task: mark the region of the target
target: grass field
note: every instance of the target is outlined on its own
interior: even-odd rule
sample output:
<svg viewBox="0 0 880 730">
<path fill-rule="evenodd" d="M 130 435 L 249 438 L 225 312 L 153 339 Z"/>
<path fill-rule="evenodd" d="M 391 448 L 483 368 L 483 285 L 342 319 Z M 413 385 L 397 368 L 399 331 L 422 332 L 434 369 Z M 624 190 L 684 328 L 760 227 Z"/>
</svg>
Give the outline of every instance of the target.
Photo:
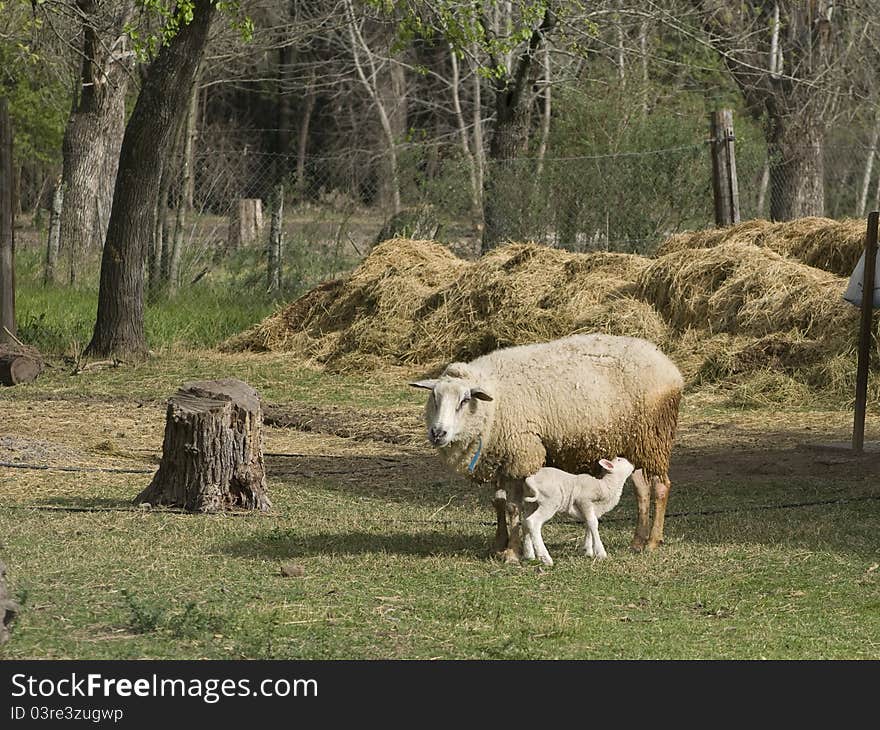
<svg viewBox="0 0 880 730">
<path fill-rule="evenodd" d="M 80 286 L 42 288 L 37 249 L 24 247 L 18 253 L 18 308 L 21 337 L 50 355 L 51 367 L 33 384 L 0 389 L 0 544 L 11 592 L 24 607 L 0 658 L 880 658 L 880 490 L 877 485 L 880 455 L 853 460 L 802 446 L 849 438 L 852 414 L 819 401 L 790 399 L 773 406 L 772 377 L 686 393 L 674 459 L 666 545 L 654 555 L 628 552 L 636 512 L 630 486 L 601 529 L 610 559 L 596 563 L 578 554 L 581 527 L 558 519 L 546 525 L 545 538 L 557 565 L 508 567 L 487 558 L 494 520 L 489 494 L 442 472 L 421 431 L 422 394 L 405 386 L 412 373 L 390 372 L 380 376 L 334 375 L 311 369 L 284 355 L 220 355 L 209 347 L 262 318 L 276 303 L 258 292 L 259 261 L 247 251 L 177 297 L 148 305 L 146 327 L 154 355 L 147 362 L 72 374 L 61 354 L 76 355 L 90 338 L 96 298 L 94 265 Z M 186 380 L 232 376 L 255 385 L 266 403 L 299 415 L 300 429 L 269 426 L 263 429 L 272 509 L 268 514 L 188 515 L 166 510 L 140 510 L 131 501 L 148 483 L 160 457 L 166 399 Z M 301 261 L 292 246 L 287 297 L 339 264 L 336 259 Z M 877 404 L 872 400 L 867 437 L 880 438 Z M 283 577 L 283 563 L 298 565 L 302 576 Z"/>
<path fill-rule="evenodd" d="M 610 559 L 598 563 L 578 555 L 581 526 L 557 520 L 544 529 L 556 567 L 504 566 L 486 557 L 493 529 L 489 495 L 443 473 L 418 432 L 422 397 L 407 387 L 405 373 L 366 378 L 323 374 L 277 355 L 224 356 L 210 351 L 165 350 L 146 364 L 71 375 L 59 362 L 34 384 L 0 391 L 0 460 L 38 465 L 141 470 L 135 473 L 0 468 L 0 557 L 8 566 L 11 591 L 24 606 L 10 643 L 0 648 L 0 657 L 14 658 L 880 658 L 880 497 L 876 477 L 880 459 L 847 460 L 800 445 L 848 438 L 852 415 L 845 411 L 740 411 L 718 406 L 719 398 L 698 393 L 686 396 L 674 466 L 666 544 L 658 553 L 635 555 L 627 550 L 635 512 L 630 486 L 601 529 Z M 184 379 L 237 376 L 256 386 L 266 402 L 312 412 L 311 432 L 267 426 L 265 444 L 273 509 L 266 515 L 190 515 L 132 507 L 131 500 L 146 485 L 160 455 L 165 399 Z M 304 575 L 284 578 L 279 567 L 291 561 Z M 390 431 L 413 434 L 405 444 L 383 440 Z M 359 438 L 334 436 L 347 418 Z M 880 437 L 875 414 L 869 420 L 869 437 Z"/>
</svg>

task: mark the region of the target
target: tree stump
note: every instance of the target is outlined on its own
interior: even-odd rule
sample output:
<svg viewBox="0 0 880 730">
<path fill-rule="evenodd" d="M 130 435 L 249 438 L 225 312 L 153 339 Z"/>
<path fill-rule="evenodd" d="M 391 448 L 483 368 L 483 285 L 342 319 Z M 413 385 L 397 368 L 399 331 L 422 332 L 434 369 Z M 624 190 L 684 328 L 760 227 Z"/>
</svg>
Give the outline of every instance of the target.
<svg viewBox="0 0 880 730">
<path fill-rule="evenodd" d="M 227 247 L 232 250 L 236 250 L 241 247 L 252 243 L 256 240 L 263 227 L 262 202 L 259 198 L 252 199 L 239 199 L 234 204 L 230 216 Z"/>
<path fill-rule="evenodd" d="M 5 581 L 6 568 L 4 564 L 0 561 L 0 646 L 10 638 L 10 626 L 20 609 L 17 604 L 9 597 Z"/>
<path fill-rule="evenodd" d="M 168 401 L 162 457 L 159 468 L 150 485 L 135 499 L 135 503 L 174 506 L 197 512 L 214 512 L 232 508 L 267 510 L 270 506 L 266 485 L 262 446 L 262 413 L 258 394 L 250 385 L 235 379 L 188 382 Z"/>
<path fill-rule="evenodd" d="M 13 386 L 18 384 L 31 382 L 37 378 L 43 370 L 44 364 L 41 357 L 35 352 L 20 350 L 12 347 L 0 346 L 0 382 L 5 386 Z"/>
</svg>

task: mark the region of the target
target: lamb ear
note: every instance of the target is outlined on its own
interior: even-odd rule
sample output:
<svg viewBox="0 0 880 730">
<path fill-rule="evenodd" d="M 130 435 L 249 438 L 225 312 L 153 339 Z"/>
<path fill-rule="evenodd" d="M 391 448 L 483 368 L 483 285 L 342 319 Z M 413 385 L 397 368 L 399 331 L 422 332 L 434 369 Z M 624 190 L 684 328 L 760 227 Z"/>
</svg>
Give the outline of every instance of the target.
<svg viewBox="0 0 880 730">
<path fill-rule="evenodd" d="M 614 463 L 607 459 L 600 459 L 599 462 L 600 466 L 609 472 L 614 472 Z"/>
<path fill-rule="evenodd" d="M 470 389 L 470 396 L 479 400 L 486 401 L 492 401 L 494 400 L 493 396 L 484 389 L 478 386 L 477 386 Z"/>
<path fill-rule="evenodd" d="M 425 380 L 408 383 L 412 387 L 424 389 L 433 390 L 436 385 L 438 381 L 435 379 L 431 379 L 429 380 Z"/>
</svg>

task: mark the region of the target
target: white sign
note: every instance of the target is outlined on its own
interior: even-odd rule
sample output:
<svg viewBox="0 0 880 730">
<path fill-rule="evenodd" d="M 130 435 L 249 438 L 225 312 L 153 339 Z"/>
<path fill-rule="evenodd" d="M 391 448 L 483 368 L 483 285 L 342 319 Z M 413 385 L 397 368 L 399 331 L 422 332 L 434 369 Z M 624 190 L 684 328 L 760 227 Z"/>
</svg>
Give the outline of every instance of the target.
<svg viewBox="0 0 880 730">
<path fill-rule="evenodd" d="M 862 293 L 864 276 L 865 256 L 864 250 L 851 275 L 847 288 L 843 296 L 844 300 L 858 307 L 862 305 Z M 878 256 L 875 267 L 875 281 L 873 293 L 873 308 L 880 308 L 880 256 Z"/>
</svg>

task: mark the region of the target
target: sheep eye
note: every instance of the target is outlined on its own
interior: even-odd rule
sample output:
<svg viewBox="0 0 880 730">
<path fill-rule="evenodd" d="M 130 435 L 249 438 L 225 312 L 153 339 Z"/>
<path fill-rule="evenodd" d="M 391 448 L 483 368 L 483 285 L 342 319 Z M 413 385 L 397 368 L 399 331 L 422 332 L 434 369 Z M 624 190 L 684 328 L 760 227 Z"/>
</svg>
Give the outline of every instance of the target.
<svg viewBox="0 0 880 730">
<path fill-rule="evenodd" d="M 466 403 L 471 400 L 470 396 L 465 396 L 460 402 L 456 410 L 460 410 L 464 405 Z"/>
</svg>

